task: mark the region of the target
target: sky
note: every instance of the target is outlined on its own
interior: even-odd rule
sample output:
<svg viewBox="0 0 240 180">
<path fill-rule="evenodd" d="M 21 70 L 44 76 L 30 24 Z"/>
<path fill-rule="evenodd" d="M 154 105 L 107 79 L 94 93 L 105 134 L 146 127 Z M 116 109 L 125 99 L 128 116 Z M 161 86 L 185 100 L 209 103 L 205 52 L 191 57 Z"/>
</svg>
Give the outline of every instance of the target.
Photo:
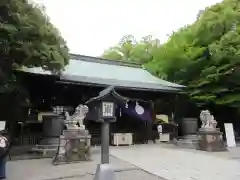
<svg viewBox="0 0 240 180">
<path fill-rule="evenodd" d="M 57 27 L 66 41 L 71 53 L 93 56 L 99 56 L 108 48 L 117 44 L 122 37 L 129 34 L 133 35 L 138 39 L 147 35 L 154 35 L 152 36 L 159 39 L 162 44 L 168 39 L 168 35 L 182 27 L 195 21 L 199 10 L 203 10 L 206 7 L 221 1 L 222 0 L 33 0 L 45 6 L 46 12 L 50 18 L 51 22 Z"/>
</svg>

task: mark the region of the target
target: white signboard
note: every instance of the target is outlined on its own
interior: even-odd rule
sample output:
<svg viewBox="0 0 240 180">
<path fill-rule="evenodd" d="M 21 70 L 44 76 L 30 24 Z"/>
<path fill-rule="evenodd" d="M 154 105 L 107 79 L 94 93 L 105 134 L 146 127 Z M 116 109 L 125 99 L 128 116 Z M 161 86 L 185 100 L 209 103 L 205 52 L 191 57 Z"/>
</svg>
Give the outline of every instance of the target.
<svg viewBox="0 0 240 180">
<path fill-rule="evenodd" d="M 0 131 L 1 131 L 5 130 L 6 126 L 6 121 L 0 121 Z"/>
<path fill-rule="evenodd" d="M 233 128 L 233 124 L 231 123 L 224 123 L 225 131 L 226 135 L 227 145 L 229 147 L 236 147 L 235 137 Z"/>
</svg>

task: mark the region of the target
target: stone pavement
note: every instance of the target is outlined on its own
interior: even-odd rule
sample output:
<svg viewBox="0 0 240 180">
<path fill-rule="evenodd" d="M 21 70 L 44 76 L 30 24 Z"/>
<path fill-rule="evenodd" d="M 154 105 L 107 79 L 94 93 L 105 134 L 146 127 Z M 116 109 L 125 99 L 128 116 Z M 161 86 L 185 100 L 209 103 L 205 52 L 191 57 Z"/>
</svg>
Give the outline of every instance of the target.
<svg viewBox="0 0 240 180">
<path fill-rule="evenodd" d="M 54 166 L 51 163 L 51 159 L 37 159 L 29 160 L 9 161 L 7 164 L 7 180 L 57 180 L 61 179 L 66 180 L 93 180 L 95 171 L 96 171 L 97 165 L 100 161 L 100 152 L 95 152 L 92 157 L 92 161 L 76 163 Z M 146 172 L 140 169 L 133 165 L 114 157 L 110 157 L 110 161 L 116 170 L 116 174 L 117 180 L 164 180 L 156 176 Z"/>
<path fill-rule="evenodd" d="M 149 144 L 147 145 L 137 145 L 129 147 L 123 147 L 111 148 L 111 155 L 112 155 L 125 161 L 129 162 L 134 165 L 151 173 L 169 180 L 230 180 L 240 180 L 240 161 L 231 157 L 231 153 L 227 152 L 213 153 L 194 150 L 189 150 L 174 148 L 168 148 L 163 145 L 159 144 Z M 235 149 L 235 153 L 239 150 Z M 233 152 L 233 149 L 230 151 Z"/>
<path fill-rule="evenodd" d="M 116 172 L 115 174 L 116 176 L 116 180 L 163 180 L 162 178 L 152 175 L 141 170 L 133 170 L 131 171 Z M 94 176 L 92 175 L 86 175 L 82 176 L 68 177 L 64 178 L 64 180 L 93 180 L 94 178 Z M 55 178 L 54 180 L 56 180 Z"/>
<path fill-rule="evenodd" d="M 234 158 L 236 160 L 240 161 L 240 146 L 238 146 L 234 148 L 229 148 L 230 156 L 230 158 Z"/>
</svg>

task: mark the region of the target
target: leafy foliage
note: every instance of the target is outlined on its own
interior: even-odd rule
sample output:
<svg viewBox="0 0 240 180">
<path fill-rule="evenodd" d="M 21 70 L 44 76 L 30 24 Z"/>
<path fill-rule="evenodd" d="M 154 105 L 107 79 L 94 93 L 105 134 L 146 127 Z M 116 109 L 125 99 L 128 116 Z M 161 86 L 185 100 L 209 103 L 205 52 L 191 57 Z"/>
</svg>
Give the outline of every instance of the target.
<svg viewBox="0 0 240 180">
<path fill-rule="evenodd" d="M 57 30 L 50 22 L 44 11 L 44 9 L 33 3 L 27 0 L 1 0 L 0 5 L 0 82 L 3 83 L 8 80 L 11 73 L 13 69 L 20 68 L 23 66 L 32 67 L 36 66 L 53 71 L 58 71 L 64 67 L 68 62 L 69 59 L 68 54 L 68 49 L 65 42 Z"/>
<path fill-rule="evenodd" d="M 17 124 L 16 121 L 22 118 L 21 117 L 22 108 L 29 106 L 27 90 L 21 86 L 13 72 L 15 70 L 24 67 L 41 67 L 44 69 L 49 70 L 55 73 L 59 72 L 69 61 L 68 49 L 64 40 L 56 28 L 51 24 L 42 7 L 40 7 L 29 0 L 0 0 L 0 99 L 0 103 L 4 106 L 5 110 L 0 113 L 0 119 L 4 118 L 8 123 L 10 135 L 14 137 L 14 132 Z"/>
<path fill-rule="evenodd" d="M 192 99 L 205 103 L 212 103 L 231 106 L 240 106 L 240 85 L 239 81 L 240 77 L 240 13 L 240 1 L 234 0 L 225 0 L 202 11 L 195 23 L 194 24 L 187 26 L 172 34 L 168 42 L 163 45 L 159 48 L 158 52 L 153 61 L 148 63 L 152 66 L 157 66 L 160 75 L 167 78 L 168 80 L 177 82 L 188 86 L 188 93 Z"/>
<path fill-rule="evenodd" d="M 147 63 L 153 59 L 153 55 L 157 49 L 158 46 L 160 45 L 158 40 L 156 39 L 152 39 L 152 37 L 150 36 L 143 37 L 140 41 L 137 41 L 133 36 L 129 35 L 125 36 L 124 36 L 116 46 L 112 47 L 104 52 L 103 57 L 112 60 L 120 60 L 136 62 L 143 64 Z"/>
<path fill-rule="evenodd" d="M 162 78 L 188 86 L 187 91 L 188 95 L 195 101 L 205 104 L 216 104 L 239 107 L 240 103 L 240 30 L 240 0 L 225 0 L 222 2 L 207 8 L 199 13 L 194 23 L 184 27 L 173 33 L 165 44 L 159 45 L 154 44 L 152 38 L 146 41 L 136 42 L 131 35 L 123 44 L 119 43 L 118 45 L 105 52 L 103 56 L 110 59 L 122 59 L 132 61 L 141 61 L 148 70 Z"/>
</svg>

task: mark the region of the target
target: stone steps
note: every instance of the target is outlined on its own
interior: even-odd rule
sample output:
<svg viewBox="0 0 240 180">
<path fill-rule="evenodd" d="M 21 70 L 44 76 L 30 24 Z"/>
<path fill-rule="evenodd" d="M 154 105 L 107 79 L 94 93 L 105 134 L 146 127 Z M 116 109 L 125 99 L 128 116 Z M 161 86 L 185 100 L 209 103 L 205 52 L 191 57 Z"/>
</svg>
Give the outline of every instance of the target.
<svg viewBox="0 0 240 180">
<path fill-rule="evenodd" d="M 54 145 L 36 145 L 36 146 L 32 148 L 32 152 L 39 153 L 40 153 L 42 157 L 53 157 L 55 156 L 57 152 L 58 146 Z"/>
<path fill-rule="evenodd" d="M 197 141 L 183 140 L 179 140 L 177 143 L 178 146 L 182 148 L 192 149 L 196 149 L 198 142 Z"/>
</svg>

